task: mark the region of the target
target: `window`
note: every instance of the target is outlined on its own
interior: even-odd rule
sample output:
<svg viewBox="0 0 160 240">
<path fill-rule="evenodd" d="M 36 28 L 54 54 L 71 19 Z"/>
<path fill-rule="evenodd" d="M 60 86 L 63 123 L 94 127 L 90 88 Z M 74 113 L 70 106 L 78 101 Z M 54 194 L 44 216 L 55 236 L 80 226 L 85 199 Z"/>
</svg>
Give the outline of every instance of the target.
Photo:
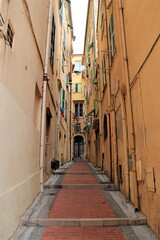
<svg viewBox="0 0 160 240">
<path fill-rule="evenodd" d="M 61 24 L 63 21 L 63 0 L 59 0 L 59 8 L 60 20 Z"/>
<path fill-rule="evenodd" d="M 91 62 L 90 57 L 90 53 L 88 51 L 87 56 L 87 65 L 90 66 Z"/>
<path fill-rule="evenodd" d="M 81 61 L 76 61 L 75 63 L 75 67 L 74 72 L 76 73 L 81 72 Z"/>
<path fill-rule="evenodd" d="M 66 75 L 66 85 L 68 89 L 69 86 L 69 75 Z"/>
<path fill-rule="evenodd" d="M 107 121 L 107 117 L 105 113 L 103 123 L 104 136 L 104 140 L 107 138 L 108 134 Z"/>
<path fill-rule="evenodd" d="M 64 74 L 64 72 L 65 60 L 64 55 L 62 57 L 62 70 Z"/>
<path fill-rule="evenodd" d="M 81 93 L 82 91 L 82 84 L 80 83 L 76 83 L 72 86 L 74 86 L 73 92 L 77 93 Z"/>
<path fill-rule="evenodd" d="M 103 38 L 104 30 L 104 5 L 102 5 L 101 10 L 101 40 Z"/>
<path fill-rule="evenodd" d="M 92 47 L 93 49 L 94 43 L 93 42 L 88 46 L 88 50 L 89 52 Z"/>
<path fill-rule="evenodd" d="M 80 123 L 76 123 L 74 127 L 74 131 L 77 132 L 81 132 L 81 124 Z"/>
<path fill-rule="evenodd" d="M 114 24 L 113 12 L 110 19 L 109 30 L 110 44 L 111 55 L 110 53 L 111 58 L 113 58 L 115 49 L 116 49 L 115 39 Z"/>
<path fill-rule="evenodd" d="M 90 103 L 89 102 L 89 98 L 88 91 L 86 91 L 86 97 L 85 95 L 86 104 Z"/>
<path fill-rule="evenodd" d="M 83 116 L 83 103 L 75 103 L 75 117 L 78 118 L 82 118 Z"/>
<path fill-rule="evenodd" d="M 65 113 L 64 115 L 65 111 L 65 91 L 62 87 L 61 92 L 61 113 L 64 118 Z"/>
<path fill-rule="evenodd" d="M 8 23 L 7 32 L 7 40 L 10 47 L 12 48 L 13 44 L 13 38 L 14 34 L 12 29 L 10 23 Z"/>
<path fill-rule="evenodd" d="M 104 53 L 102 60 L 102 74 L 103 84 L 103 88 L 106 84 L 106 66 L 105 55 Z"/>
<path fill-rule="evenodd" d="M 64 34 L 63 38 L 64 36 L 63 45 L 65 51 L 66 49 L 66 30 L 64 28 Z"/>
<path fill-rule="evenodd" d="M 52 25 L 51 36 L 51 40 L 50 55 L 50 61 L 52 68 L 54 64 L 54 50 L 55 36 L 55 28 L 54 15 L 52 18 Z"/>
</svg>

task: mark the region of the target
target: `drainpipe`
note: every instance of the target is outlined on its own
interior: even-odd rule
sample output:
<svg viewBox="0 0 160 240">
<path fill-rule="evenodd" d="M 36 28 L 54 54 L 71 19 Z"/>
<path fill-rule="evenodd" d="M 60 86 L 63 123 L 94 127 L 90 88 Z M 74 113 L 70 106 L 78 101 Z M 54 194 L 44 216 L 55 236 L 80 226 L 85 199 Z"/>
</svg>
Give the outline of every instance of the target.
<svg viewBox="0 0 160 240">
<path fill-rule="evenodd" d="M 128 97 L 126 102 L 127 106 L 127 110 L 128 114 L 127 113 L 128 119 L 128 132 L 129 150 L 129 157 L 131 157 L 132 161 L 132 166 L 133 180 L 134 196 L 134 200 L 135 210 L 139 210 L 139 202 L 138 189 L 137 180 L 136 165 L 135 146 L 134 132 L 133 119 L 132 110 L 131 97 L 129 85 L 130 81 L 129 80 L 129 72 L 127 58 L 127 49 L 125 35 L 124 19 L 123 14 L 123 8 L 121 0 L 119 0 L 120 16 L 121 35 L 122 39 L 123 58 L 124 69 L 124 73 L 126 88 L 126 93 Z"/>
<path fill-rule="evenodd" d="M 52 20 L 52 0 L 49 0 L 49 4 L 48 19 L 48 23 L 46 40 L 45 57 L 44 67 L 43 80 L 43 84 L 42 101 L 42 105 L 41 122 L 41 129 L 40 146 L 40 178 L 41 192 L 45 191 L 44 190 L 43 188 L 44 174 L 44 161 L 45 143 L 45 133 L 46 115 L 46 94 L 48 78 L 48 65 L 49 55 L 50 37 L 50 32 Z"/>
<path fill-rule="evenodd" d="M 72 61 L 70 64 L 70 73 L 69 78 L 70 92 L 70 163 L 72 160 Z"/>
<path fill-rule="evenodd" d="M 109 55 L 110 51 L 109 46 L 108 27 L 107 10 L 106 1 L 104 2 L 105 8 L 106 25 L 106 33 L 107 49 L 107 77 L 108 75 L 107 80 L 108 78 L 107 83 L 107 91 L 108 99 L 107 97 L 108 103 L 109 108 L 111 105 L 111 90 L 110 73 L 110 60 Z M 111 180 L 113 180 L 112 177 L 113 179 L 112 168 L 113 168 L 112 163 L 113 165 L 112 160 L 113 162 L 112 158 L 113 156 L 111 146 L 111 116 L 112 112 L 109 111 L 108 114 L 108 125 L 109 135 L 108 144 L 109 142 L 108 147 L 109 151 L 110 165 L 110 176 Z M 118 175 L 118 174 L 115 169 L 115 174 Z M 115 185 L 118 185 L 117 181 L 116 183 L 115 181 Z M 115 178 L 118 179 L 118 178 L 119 177 Z M 116 154 L 115 155 L 116 157 Z"/>
</svg>

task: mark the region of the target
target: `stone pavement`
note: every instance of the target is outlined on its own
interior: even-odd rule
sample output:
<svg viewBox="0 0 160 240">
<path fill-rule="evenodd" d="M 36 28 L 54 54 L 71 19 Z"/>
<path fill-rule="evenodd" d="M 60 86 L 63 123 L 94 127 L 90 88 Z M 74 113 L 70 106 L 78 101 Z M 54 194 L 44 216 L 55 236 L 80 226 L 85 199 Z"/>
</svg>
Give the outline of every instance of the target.
<svg viewBox="0 0 160 240">
<path fill-rule="evenodd" d="M 120 192 L 114 191 L 114 186 L 104 174 L 96 168 L 89 162 L 82 161 L 79 159 L 78 161 L 69 163 L 57 170 L 49 180 L 45 184 L 45 189 L 44 193 L 39 195 L 33 205 L 23 217 L 21 221 L 21 226 L 11 240 L 66 240 L 64 239 L 73 240 L 144 240 L 154 240 L 158 239 L 146 225 L 146 218 L 140 213 L 135 213 L 132 205 L 125 203 L 125 199 Z"/>
</svg>

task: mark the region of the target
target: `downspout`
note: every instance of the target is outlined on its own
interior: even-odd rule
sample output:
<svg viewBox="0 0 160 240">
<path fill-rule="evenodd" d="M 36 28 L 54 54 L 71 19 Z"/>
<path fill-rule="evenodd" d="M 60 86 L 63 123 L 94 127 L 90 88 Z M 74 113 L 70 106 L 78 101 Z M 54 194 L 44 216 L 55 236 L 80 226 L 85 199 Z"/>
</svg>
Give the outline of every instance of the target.
<svg viewBox="0 0 160 240">
<path fill-rule="evenodd" d="M 138 189 L 137 180 L 136 165 L 135 146 L 134 132 L 133 119 L 132 111 L 131 96 L 129 85 L 129 73 L 127 57 L 127 49 L 125 35 L 124 19 L 123 14 L 123 8 L 121 0 L 119 0 L 120 18 L 121 34 L 122 40 L 123 58 L 124 69 L 124 73 L 126 88 L 126 93 L 128 97 L 127 99 L 128 101 L 126 102 L 127 106 L 127 110 L 128 114 L 127 113 L 128 119 L 128 132 L 129 150 L 129 157 L 131 157 L 132 161 L 132 166 L 133 180 L 134 196 L 134 200 L 135 210 L 139 210 L 139 202 Z"/>
<path fill-rule="evenodd" d="M 52 20 L 52 0 L 49 0 L 49 4 L 48 19 L 48 23 L 46 40 L 45 57 L 44 67 L 43 80 L 43 86 L 42 99 L 42 103 L 41 122 L 41 129 L 40 134 L 41 132 L 40 143 L 40 180 L 41 192 L 45 191 L 44 190 L 43 186 L 44 176 L 44 161 L 45 143 L 45 133 L 46 115 L 46 95 L 48 76 L 48 65 L 49 55 L 50 37 L 50 32 Z"/>
<path fill-rule="evenodd" d="M 96 32 L 95 17 L 95 0 L 92 0 L 93 8 L 93 24 L 94 32 L 93 30 L 94 40 L 94 75 L 96 75 Z"/>
<path fill-rule="evenodd" d="M 109 52 L 110 54 L 109 46 L 108 31 L 108 27 L 107 10 L 106 1 L 104 2 L 105 8 L 106 25 L 106 33 L 107 49 L 107 75 L 108 77 L 107 86 L 108 84 L 107 88 L 108 102 L 108 106 L 112 108 L 114 106 L 111 106 L 111 90 L 110 73 L 110 65 Z M 108 120 L 109 137 L 109 142 L 108 146 L 110 158 L 110 171 L 111 181 L 113 177 L 112 171 L 113 165 L 112 166 L 113 162 L 112 164 L 113 158 L 112 160 L 113 156 L 111 147 L 112 146 L 111 143 L 111 128 L 112 130 L 111 123 L 111 115 L 113 111 L 108 111 L 108 118 L 109 122 Z M 115 176 L 115 179 L 119 179 L 118 178 L 117 168 L 116 167 L 115 173 L 117 176 L 116 178 Z M 118 185 L 118 183 L 119 182 L 115 181 L 115 185 Z M 117 153 L 115 153 L 115 156 L 117 156 Z"/>
<path fill-rule="evenodd" d="M 70 89 L 70 163 L 72 160 L 72 61 L 70 64 L 70 76 L 68 77 L 70 77 L 69 81 Z"/>
</svg>

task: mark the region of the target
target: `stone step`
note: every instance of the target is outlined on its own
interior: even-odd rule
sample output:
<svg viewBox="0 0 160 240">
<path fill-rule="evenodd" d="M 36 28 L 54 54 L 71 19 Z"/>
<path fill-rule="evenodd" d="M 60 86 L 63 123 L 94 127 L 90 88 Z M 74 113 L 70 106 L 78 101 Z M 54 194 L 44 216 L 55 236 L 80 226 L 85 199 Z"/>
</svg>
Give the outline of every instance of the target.
<svg viewBox="0 0 160 240">
<path fill-rule="evenodd" d="M 115 191 L 114 184 L 49 184 L 47 185 L 48 184 L 44 185 L 44 188 L 57 188 L 72 189 L 101 189 L 111 191 Z"/>
<path fill-rule="evenodd" d="M 58 175 L 96 175 L 105 174 L 105 172 L 94 171 L 86 172 L 60 172 L 56 171 L 58 172 L 53 171 L 53 174 Z"/>
<path fill-rule="evenodd" d="M 23 218 L 21 221 L 21 225 L 24 226 L 32 226 L 51 227 L 97 227 L 116 226 L 130 226 L 145 225 L 147 224 L 147 220 L 146 217 L 143 217 L 139 218 L 94 218 L 45 218 L 31 219 L 27 219 Z"/>
</svg>

